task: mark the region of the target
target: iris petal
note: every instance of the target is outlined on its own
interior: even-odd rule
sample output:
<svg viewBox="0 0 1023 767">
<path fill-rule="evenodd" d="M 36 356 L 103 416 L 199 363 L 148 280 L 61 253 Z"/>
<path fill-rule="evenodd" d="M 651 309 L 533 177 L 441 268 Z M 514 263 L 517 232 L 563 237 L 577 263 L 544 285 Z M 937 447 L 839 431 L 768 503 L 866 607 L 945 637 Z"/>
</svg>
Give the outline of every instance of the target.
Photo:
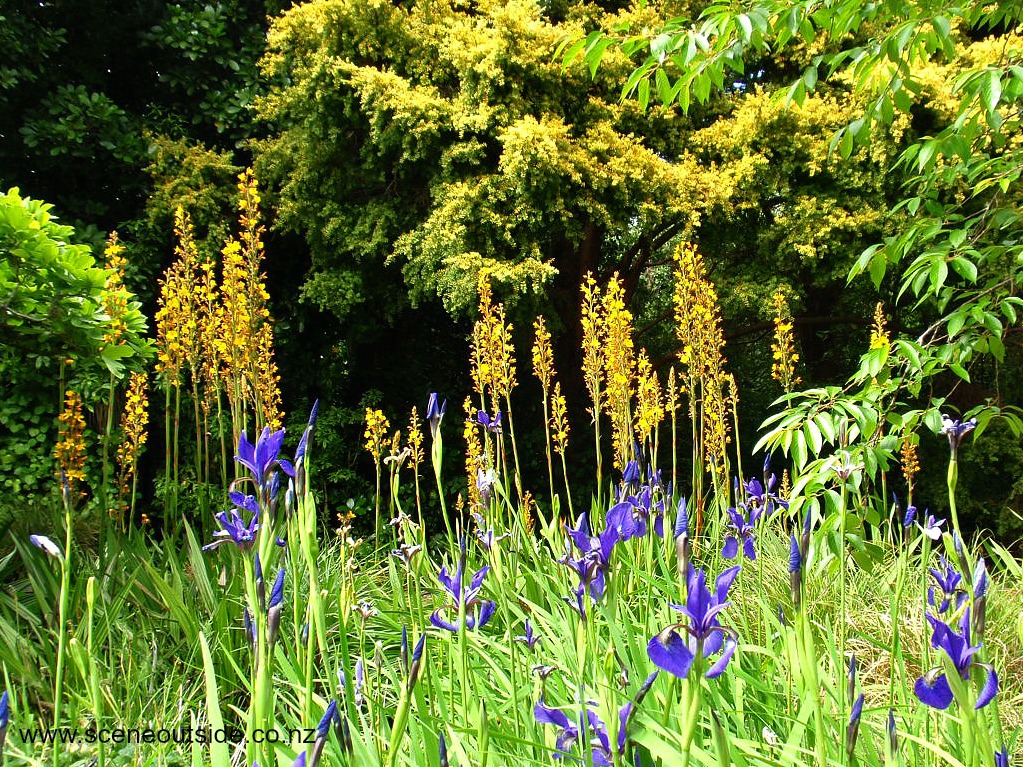
<svg viewBox="0 0 1023 767">
<path fill-rule="evenodd" d="M 724 672 L 736 649 L 737 643 L 730 637 L 725 641 L 723 653 L 707 671 L 705 675 L 709 680 L 718 677 Z"/>
<path fill-rule="evenodd" d="M 648 656 L 653 663 L 660 668 L 680 678 L 685 678 L 694 660 L 694 656 L 687 646 L 685 642 L 674 630 L 668 633 L 666 645 L 662 643 L 659 635 L 655 635 L 648 644 Z"/>
<path fill-rule="evenodd" d="M 750 537 L 746 537 L 743 543 L 743 548 L 744 554 L 747 559 L 754 560 L 756 559 L 756 553 L 753 539 Z"/>
<path fill-rule="evenodd" d="M 441 615 L 441 611 L 437 610 L 431 615 L 430 620 L 431 624 L 438 628 L 444 629 L 453 633 L 457 633 L 458 629 L 457 625 L 446 620 Z"/>
<path fill-rule="evenodd" d="M 477 628 L 482 628 L 487 623 L 494 613 L 496 609 L 496 602 L 492 600 L 489 600 L 483 603 L 477 623 Z"/>
<path fill-rule="evenodd" d="M 988 673 L 987 678 L 983 686 L 974 709 L 980 709 L 990 703 L 997 693 L 999 684 L 997 673 L 992 668 L 985 668 Z"/>
<path fill-rule="evenodd" d="M 914 691 L 919 700 L 929 706 L 942 710 L 947 709 L 953 700 L 953 694 L 945 675 L 941 674 L 929 684 L 928 675 L 919 678 L 915 683 Z"/>
<path fill-rule="evenodd" d="M 571 724 L 567 716 L 563 711 L 545 706 L 542 700 L 536 704 L 534 711 L 534 716 L 537 722 L 543 724 L 552 724 L 566 730 L 575 729 Z"/>
</svg>

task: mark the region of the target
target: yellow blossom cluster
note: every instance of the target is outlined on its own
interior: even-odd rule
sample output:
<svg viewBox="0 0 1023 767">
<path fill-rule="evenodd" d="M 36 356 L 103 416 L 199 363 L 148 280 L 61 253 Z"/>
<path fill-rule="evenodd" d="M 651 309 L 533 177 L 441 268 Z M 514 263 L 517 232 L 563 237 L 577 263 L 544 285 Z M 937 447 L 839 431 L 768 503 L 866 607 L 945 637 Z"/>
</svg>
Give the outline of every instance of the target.
<svg viewBox="0 0 1023 767">
<path fill-rule="evenodd" d="M 900 450 L 900 461 L 903 475 L 907 484 L 910 501 L 911 501 L 913 492 L 915 477 L 920 472 L 920 466 L 917 451 L 917 445 L 912 435 L 903 440 Z"/>
<path fill-rule="evenodd" d="M 582 329 L 583 372 L 585 383 L 593 404 L 591 412 L 599 439 L 599 413 L 604 412 L 611 422 L 614 466 L 621 470 L 632 459 L 636 437 L 642 444 L 653 437 L 656 429 L 666 416 L 660 383 L 645 350 L 636 351 L 633 339 L 633 317 L 626 304 L 624 283 L 616 272 L 602 292 L 592 275 L 587 275 L 582 284 L 580 309 Z"/>
<path fill-rule="evenodd" d="M 124 257 L 124 248 L 118 241 L 117 232 L 112 232 L 109 237 L 104 252 L 108 274 L 105 281 L 105 291 L 103 295 L 104 311 L 109 319 L 103 340 L 105 345 L 114 346 L 119 345 L 127 330 L 125 319 L 128 313 L 128 294 L 124 287 L 125 268 L 127 263 Z"/>
<path fill-rule="evenodd" d="M 387 418 L 382 411 L 377 409 L 367 408 L 365 415 L 366 428 L 364 434 L 366 450 L 373 456 L 375 461 L 380 461 L 383 451 L 383 447 L 390 424 Z"/>
<path fill-rule="evenodd" d="M 463 406 L 466 416 L 463 428 L 463 437 L 466 443 L 465 465 L 469 506 L 470 510 L 475 510 L 481 506 L 481 494 L 478 484 L 479 472 L 485 470 L 485 462 L 482 444 L 479 435 L 478 425 L 475 419 L 475 411 L 470 398 L 466 397 Z"/>
<path fill-rule="evenodd" d="M 531 492 L 525 491 L 523 495 L 522 506 L 523 524 L 527 533 L 532 534 L 535 526 L 535 518 L 534 507 L 536 504 Z"/>
<path fill-rule="evenodd" d="M 420 419 L 417 409 L 414 405 L 411 410 L 408 431 L 408 437 L 409 459 L 415 473 L 418 467 L 422 462 L 424 458 L 424 452 L 423 448 L 424 436 L 421 427 Z"/>
<path fill-rule="evenodd" d="M 567 417 L 567 407 L 565 398 L 562 393 L 560 382 L 555 382 L 551 398 L 552 441 L 555 452 L 563 457 L 567 447 L 570 429 Z"/>
<path fill-rule="evenodd" d="M 686 388 L 689 395 L 690 416 L 697 428 L 697 454 L 709 471 L 721 481 L 726 478 L 727 446 L 730 442 L 730 430 L 728 422 L 728 399 L 725 392 L 727 380 L 724 368 L 726 362 L 723 353 L 725 343 L 716 288 L 708 276 L 702 257 L 695 246 L 686 242 L 677 248 L 674 255 L 676 266 L 676 283 L 674 295 L 676 329 L 681 345 L 679 359 L 688 382 Z"/>
<path fill-rule="evenodd" d="M 581 311 L 583 366 L 584 380 L 592 402 L 592 414 L 595 423 L 601 408 L 602 394 L 601 388 L 602 372 L 603 347 L 602 331 L 604 323 L 600 291 L 592 274 L 587 274 L 581 288 Z"/>
<path fill-rule="evenodd" d="M 118 486 L 122 501 L 122 508 L 126 508 L 125 498 L 131 494 L 135 478 L 138 458 L 146 442 L 148 421 L 147 397 L 148 377 L 145 371 L 131 374 L 120 424 L 123 437 L 117 451 L 118 477 Z"/>
<path fill-rule="evenodd" d="M 168 269 L 160 283 L 160 294 L 155 318 L 157 329 L 157 373 L 164 375 L 169 384 L 176 387 L 180 385 L 185 362 L 199 357 L 198 330 L 199 315 L 195 285 L 195 274 L 198 257 L 191 220 L 180 206 L 175 213 L 176 259 Z"/>
<path fill-rule="evenodd" d="M 532 349 L 532 360 L 534 374 L 540 382 L 546 399 L 552 384 L 554 373 L 553 353 L 551 343 L 551 337 L 543 317 L 539 315 L 534 323 L 534 343 Z"/>
<path fill-rule="evenodd" d="M 795 370 L 800 357 L 795 348 L 793 330 L 793 322 L 785 294 L 780 290 L 776 290 L 772 297 L 774 309 L 774 340 L 772 346 L 773 363 L 772 368 L 772 377 L 781 384 L 784 391 L 789 394 L 795 385 L 801 382 L 801 378 L 797 376 Z"/>
<path fill-rule="evenodd" d="M 272 326 L 268 323 L 263 323 L 257 332 L 256 377 L 255 375 L 256 400 L 263 417 L 263 423 L 273 430 L 279 430 L 283 425 L 282 403 L 279 386 L 280 378 L 273 351 L 274 340 Z"/>
<path fill-rule="evenodd" d="M 682 392 L 677 379 L 675 367 L 671 365 L 668 375 L 666 389 L 666 411 L 673 418 L 678 409 L 679 405 L 680 396 Z"/>
<path fill-rule="evenodd" d="M 190 374 L 197 423 L 205 419 L 200 431 L 207 434 L 212 411 L 220 408 L 221 394 L 227 394 L 233 424 L 241 424 L 250 408 L 255 412 L 257 428 L 266 425 L 278 430 L 282 423 L 279 373 L 274 357 L 274 338 L 262 265 L 264 256 L 258 185 L 250 169 L 238 176 L 239 239 L 229 239 L 222 248 L 219 281 L 215 259 L 200 259 L 191 218 L 180 208 L 175 212 L 176 258 L 163 277 L 156 320 L 158 356 L 157 369 L 169 387 L 181 388 L 186 368 Z"/>
<path fill-rule="evenodd" d="M 603 297 L 603 322 L 602 371 L 605 390 L 604 409 L 611 420 L 614 464 L 621 471 L 633 456 L 633 427 L 631 406 L 636 384 L 636 357 L 632 335 L 632 315 L 626 306 L 624 287 L 616 272 L 608 284 Z"/>
<path fill-rule="evenodd" d="M 888 349 L 890 342 L 890 338 L 883 306 L 882 302 L 878 302 L 875 307 L 871 328 L 870 349 Z"/>
<path fill-rule="evenodd" d="M 636 377 L 637 385 L 637 404 L 635 422 L 636 434 L 641 443 L 645 443 L 665 417 L 665 406 L 662 398 L 660 385 L 645 350 L 641 350 L 637 359 Z"/>
<path fill-rule="evenodd" d="M 481 272 L 478 281 L 479 305 L 479 319 L 474 326 L 471 343 L 471 373 L 476 392 L 484 403 L 489 399 L 489 406 L 495 413 L 501 409 L 501 400 L 507 400 L 516 385 L 515 354 L 511 336 L 513 326 L 506 322 L 504 304 L 493 302 L 489 278 L 486 272 Z"/>
<path fill-rule="evenodd" d="M 85 482 L 85 450 L 84 431 L 86 426 L 83 413 L 83 404 L 80 395 L 72 390 L 67 390 L 65 396 L 65 406 L 59 418 L 59 439 L 55 447 L 54 454 L 59 470 L 58 476 L 63 476 L 72 491 L 77 482 Z"/>
</svg>

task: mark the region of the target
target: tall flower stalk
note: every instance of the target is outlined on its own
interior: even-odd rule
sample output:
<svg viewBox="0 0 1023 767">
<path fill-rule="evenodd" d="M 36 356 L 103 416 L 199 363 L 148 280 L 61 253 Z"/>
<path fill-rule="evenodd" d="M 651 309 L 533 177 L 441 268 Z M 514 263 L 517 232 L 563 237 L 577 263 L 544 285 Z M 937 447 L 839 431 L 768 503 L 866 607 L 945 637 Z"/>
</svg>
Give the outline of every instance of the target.
<svg viewBox="0 0 1023 767">
<path fill-rule="evenodd" d="M 532 349 L 533 372 L 540 383 L 543 397 L 542 402 L 545 436 L 545 450 L 547 463 L 550 495 L 552 504 L 555 496 L 554 487 L 551 439 L 551 419 L 549 411 L 551 391 L 554 375 L 554 366 L 550 332 L 547 329 L 544 318 L 540 316 L 534 321 L 534 343 Z"/>
<path fill-rule="evenodd" d="M 122 507 L 122 527 L 126 528 L 134 514 L 138 479 L 137 474 L 138 459 L 146 442 L 148 420 L 147 399 L 146 392 L 148 380 L 146 373 L 133 373 L 130 379 L 121 421 L 122 440 L 117 450 L 118 486 Z M 127 495 L 129 501 L 124 500 Z"/>
<path fill-rule="evenodd" d="M 383 453 L 386 434 L 389 428 L 389 421 L 381 410 L 367 408 L 365 416 L 366 429 L 364 434 L 366 450 L 370 453 L 374 460 L 375 474 L 374 519 L 374 534 L 378 542 L 381 530 L 380 519 L 382 464 Z"/>
<path fill-rule="evenodd" d="M 676 329 L 680 343 L 679 358 L 683 372 L 692 428 L 695 523 L 694 535 L 698 536 L 702 526 L 705 503 L 704 476 L 709 473 L 719 504 L 727 508 L 728 484 L 727 447 L 730 441 L 724 350 L 725 343 L 716 288 L 709 278 L 701 255 L 692 244 L 682 244 L 675 251 L 676 276 L 674 297 Z"/>
</svg>

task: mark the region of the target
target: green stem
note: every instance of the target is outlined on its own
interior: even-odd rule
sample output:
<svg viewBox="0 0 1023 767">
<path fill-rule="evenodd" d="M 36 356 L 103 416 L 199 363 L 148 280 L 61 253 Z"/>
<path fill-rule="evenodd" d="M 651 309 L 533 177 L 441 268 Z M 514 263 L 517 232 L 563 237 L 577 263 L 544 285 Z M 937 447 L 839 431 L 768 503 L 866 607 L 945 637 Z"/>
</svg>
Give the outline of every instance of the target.
<svg viewBox="0 0 1023 767">
<path fill-rule="evenodd" d="M 950 511 L 952 519 L 952 527 L 961 538 L 962 534 L 958 518 L 956 502 L 955 498 L 958 476 L 957 455 L 953 451 L 949 464 L 947 476 L 947 482 Z"/>
<path fill-rule="evenodd" d="M 102 514 L 101 528 L 105 531 L 110 515 L 111 510 L 109 506 L 108 492 L 110 479 L 110 467 L 109 450 L 113 427 L 113 420 L 115 393 L 115 377 L 111 373 L 109 381 L 106 420 L 102 445 L 102 480 L 100 490 L 100 495 Z"/>
<path fill-rule="evenodd" d="M 59 622 L 58 631 L 58 649 L 54 696 L 54 720 L 53 727 L 55 731 L 59 729 L 61 724 L 62 705 L 67 637 L 67 625 L 68 601 L 70 589 L 71 561 L 71 551 L 73 534 L 72 527 L 73 522 L 70 503 L 64 502 L 66 532 L 64 552 L 60 561 L 61 567 L 61 581 L 58 617 Z M 52 756 L 54 767 L 59 765 L 60 749 L 54 748 Z"/>
<path fill-rule="evenodd" d="M 548 393 L 546 388 L 543 393 L 543 413 L 545 433 L 545 451 L 546 455 L 549 479 L 549 486 L 551 503 L 553 504 L 554 496 L 553 473 L 553 467 L 549 416 L 548 405 Z"/>
</svg>

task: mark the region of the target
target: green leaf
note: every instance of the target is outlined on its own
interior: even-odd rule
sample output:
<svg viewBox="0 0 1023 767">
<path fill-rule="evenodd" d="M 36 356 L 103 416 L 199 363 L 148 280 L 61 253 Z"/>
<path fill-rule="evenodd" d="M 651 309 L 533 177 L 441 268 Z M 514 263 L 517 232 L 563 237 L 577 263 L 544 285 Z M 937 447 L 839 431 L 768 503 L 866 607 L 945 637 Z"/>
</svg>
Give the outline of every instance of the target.
<svg viewBox="0 0 1023 767">
<path fill-rule="evenodd" d="M 1000 74 L 997 69 L 989 69 L 982 85 L 981 92 L 982 102 L 984 107 L 990 115 L 995 112 L 1001 99 L 1002 89 Z"/>
<path fill-rule="evenodd" d="M 199 637 L 203 660 L 206 694 L 206 711 L 210 726 L 214 732 L 223 730 L 224 724 L 219 702 L 218 685 L 212 657 L 204 632 L 200 632 Z M 210 748 L 211 767 L 231 767 L 231 760 L 226 742 L 217 742 L 217 739 L 211 739 Z"/>
</svg>

